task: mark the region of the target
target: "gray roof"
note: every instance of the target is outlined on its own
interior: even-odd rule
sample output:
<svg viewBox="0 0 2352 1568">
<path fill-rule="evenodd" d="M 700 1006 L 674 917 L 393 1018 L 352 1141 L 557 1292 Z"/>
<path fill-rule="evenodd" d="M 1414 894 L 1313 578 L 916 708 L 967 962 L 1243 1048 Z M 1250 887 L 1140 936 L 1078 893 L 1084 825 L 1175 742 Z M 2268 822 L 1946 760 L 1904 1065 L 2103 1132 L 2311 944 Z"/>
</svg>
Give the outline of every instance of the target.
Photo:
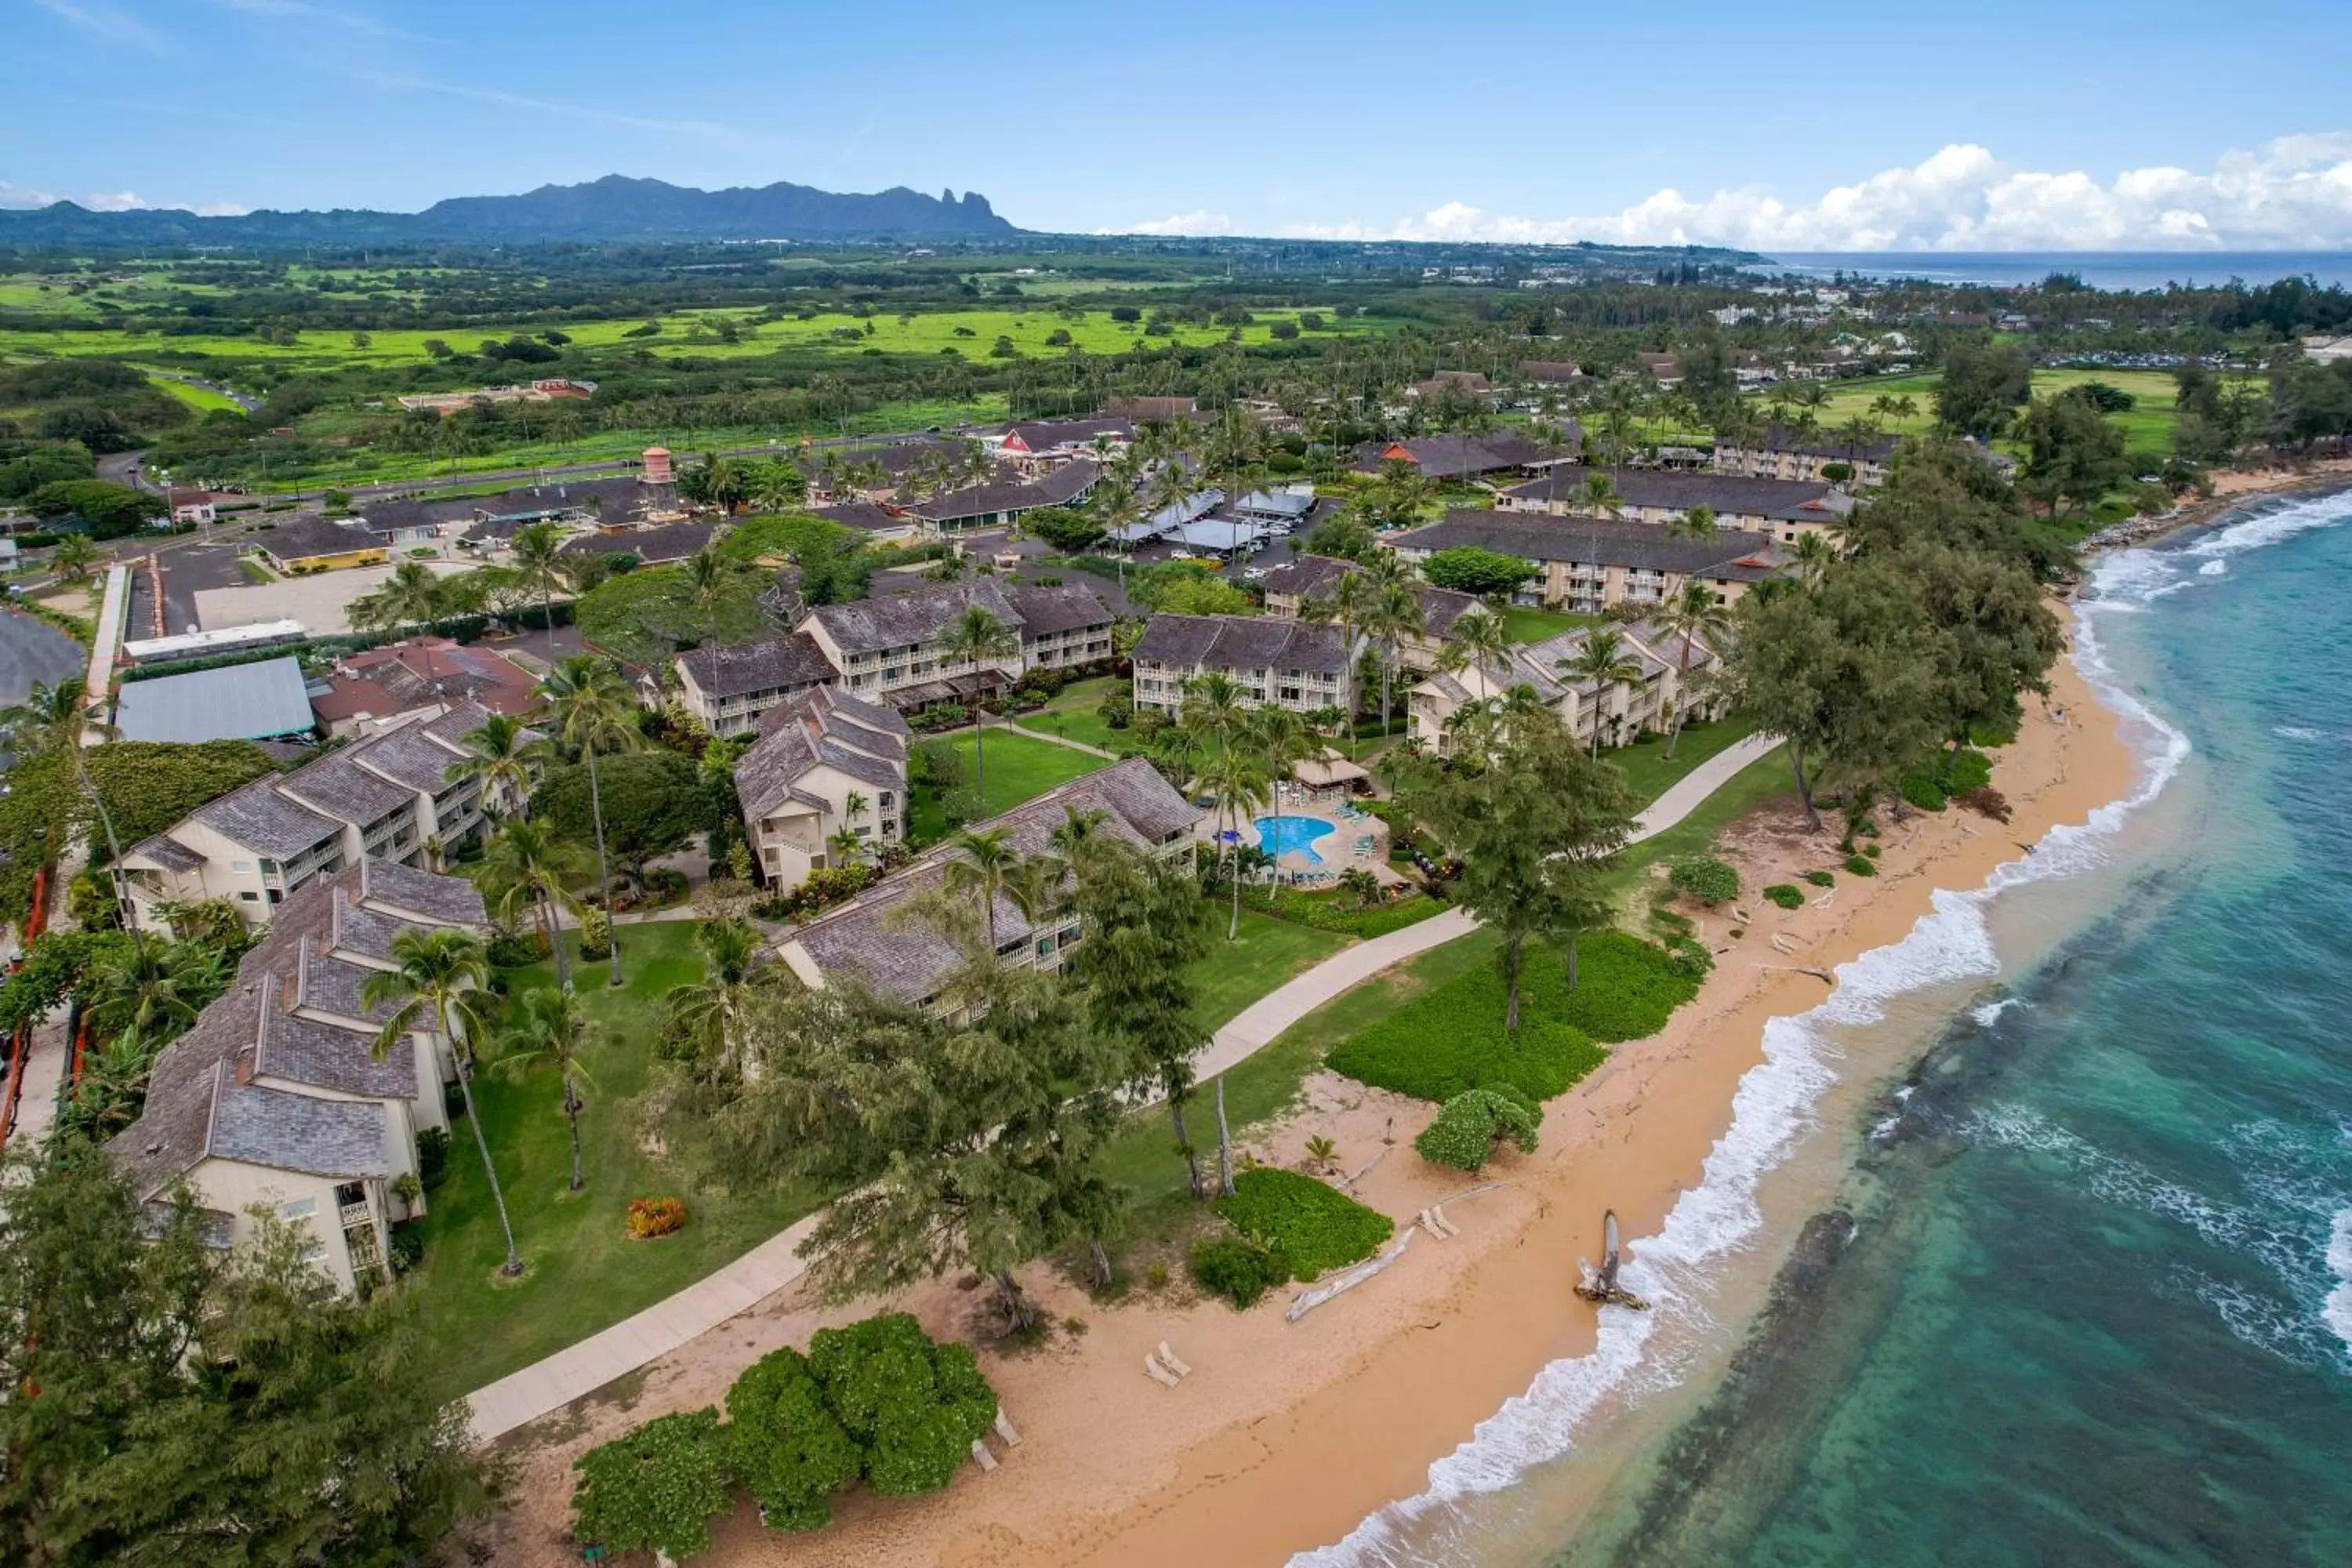
<svg viewBox="0 0 2352 1568">
<path fill-rule="evenodd" d="M 1059 466 L 1035 481 L 997 479 L 976 487 L 949 492 L 913 503 L 909 510 L 934 521 L 951 521 L 1002 513 L 1019 513 L 1049 506 L 1064 505 L 1084 494 L 1099 479 L 1100 467 L 1090 459 L 1077 459 Z"/>
<path fill-rule="evenodd" d="M 371 909 L 415 916 L 434 923 L 472 925 L 486 922 L 487 913 L 481 895 L 466 878 L 431 873 L 386 859 L 362 859 L 355 895 Z"/>
<path fill-rule="evenodd" d="M 351 750 L 331 752 L 278 780 L 280 792 L 320 812 L 363 827 L 404 806 L 414 807 L 416 792 L 394 784 L 365 768 Z"/>
<path fill-rule="evenodd" d="M 1290 491 L 1274 491 L 1254 490 L 1242 497 L 1233 509 L 1239 513 L 1296 520 L 1303 518 L 1314 509 L 1317 498 L 1311 493 Z"/>
<path fill-rule="evenodd" d="M 291 858 L 314 845 L 340 834 L 338 821 L 304 806 L 278 792 L 279 774 L 260 777 L 191 813 L 190 817 L 257 854 L 280 859 Z"/>
<path fill-rule="evenodd" d="M 123 740 L 183 742 L 308 734 L 316 727 L 299 660 L 289 657 L 123 683 L 118 700 L 116 725 Z"/>
<path fill-rule="evenodd" d="M 929 643 L 969 607 L 986 608 L 1009 628 L 1018 632 L 1023 625 L 1019 613 L 1002 587 L 990 579 L 981 578 L 954 584 L 922 586 L 903 594 L 813 607 L 805 618 L 816 622 L 845 656 Z"/>
<path fill-rule="evenodd" d="M 1761 533 L 1719 529 L 1712 539 L 1692 540 L 1668 537 L 1660 526 L 1616 520 L 1555 517 L 1541 513 L 1456 510 L 1437 522 L 1388 537 L 1384 542 L 1393 548 L 1434 551 L 1467 545 L 1538 561 L 1559 561 L 1710 575 L 1725 574 L 1717 569 L 1751 562 L 1765 570 L 1780 559 L 1772 538 Z"/>
<path fill-rule="evenodd" d="M 1424 477 L 1435 479 L 1465 477 L 1561 460 L 1573 454 L 1581 431 L 1571 426 L 1565 432 L 1565 447 L 1542 446 L 1511 431 L 1482 436 L 1446 434 L 1414 437 L 1389 443 L 1371 443 L 1358 448 L 1354 467 L 1363 471 L 1379 471 L 1385 460 L 1383 454 L 1397 447 L 1411 454 L 1414 468 Z"/>
<path fill-rule="evenodd" d="M 134 847 L 126 853 L 126 859 L 134 856 L 152 860 L 169 870 L 184 873 L 200 868 L 205 863 L 204 858 L 165 834 L 158 834 Z"/>
<path fill-rule="evenodd" d="M 1293 595 L 1304 600 L 1328 598 L 1339 578 L 1361 569 L 1356 563 L 1335 557 L 1305 555 L 1269 571 L 1261 584 L 1269 595 Z M 1423 632 L 1433 637 L 1446 637 L 1459 617 L 1480 602 L 1475 595 L 1417 584 L 1416 592 L 1421 609 Z"/>
<path fill-rule="evenodd" d="M 1131 656 L 1138 660 L 1154 659 L 1188 668 L 1196 666 L 1223 669 L 1294 669 L 1343 675 L 1349 665 L 1346 632 L 1339 626 L 1280 619 L 1228 616 L 1190 616 L 1154 614 Z"/>
<path fill-rule="evenodd" d="M 314 1009 L 345 1017 L 383 1024 L 396 1009 L 396 1005 L 386 1000 L 371 1005 L 362 997 L 367 979 L 382 971 L 352 963 L 320 952 L 306 931 L 297 955 L 292 1005 L 298 1009 Z"/>
<path fill-rule="evenodd" d="M 269 532 L 259 541 L 262 549 L 281 562 L 385 548 L 384 542 L 361 525 L 332 522 L 319 514 L 300 514 L 274 524 Z"/>
<path fill-rule="evenodd" d="M 889 531 L 906 529 L 911 526 L 910 520 L 872 502 L 864 500 L 850 500 L 811 510 L 813 515 L 838 525 L 867 531 Z"/>
<path fill-rule="evenodd" d="M 1721 514 L 1773 516 L 1829 496 L 1832 488 L 1826 481 L 1779 479 L 1695 471 L 1634 468 L 1596 469 L 1579 465 L 1562 465 L 1537 479 L 1505 492 L 1515 499 L 1550 504 L 1580 505 L 1584 486 L 1594 472 L 1605 473 L 1627 505 L 1685 511 L 1703 504 Z"/>
<path fill-rule="evenodd" d="M 852 983 L 911 1003 L 928 1000 L 961 960 L 952 944 L 929 925 L 898 914 L 908 900 L 939 885 L 946 862 L 961 853 L 950 847 L 937 849 L 844 906 L 803 926 L 792 936 L 828 979 Z M 1003 830 L 1008 843 L 1024 856 L 1043 852 L 1070 812 L 1102 811 L 1107 816 L 1102 831 L 1140 847 L 1191 832 L 1202 815 L 1143 758 L 1130 758 L 1058 787 L 1009 813 L 971 826 L 974 832 Z M 1033 928 L 1009 899 L 996 900 L 997 939 L 1003 947 L 1025 940 Z"/>
<path fill-rule="evenodd" d="M 793 795 L 800 779 L 820 763 L 881 789 L 906 789 L 906 759 L 910 729 L 894 711 L 843 695 L 831 687 L 821 687 L 779 704 L 761 718 L 761 736 L 738 761 L 734 772 L 737 795 L 747 819 L 757 820 Z"/>
<path fill-rule="evenodd" d="M 205 1154 L 344 1180 L 389 1175 L 385 1146 L 386 1113 L 382 1105 L 369 1101 L 341 1101 L 233 1081 L 231 1064 L 223 1061 L 215 1069 L 218 1092 Z"/>
<path fill-rule="evenodd" d="M 449 747 L 412 723 L 381 734 L 351 747 L 348 753 L 363 763 L 368 769 L 412 791 L 437 795 L 447 786 L 447 770 L 464 755 L 462 749 Z"/>
<path fill-rule="evenodd" d="M 294 1016 L 282 1005 L 292 979 L 271 974 L 260 987 L 260 1005 L 253 1068 L 253 1074 L 364 1097 L 414 1099 L 417 1091 L 415 1064 L 405 1044 L 377 1060 L 373 1051 L 373 1037 L 348 1027 Z"/>
<path fill-rule="evenodd" d="M 1019 618 L 1023 631 L 1030 635 L 1049 635 L 1093 626 L 1107 626 L 1116 618 L 1096 592 L 1080 585 L 1033 586 L 1015 584 L 1006 586 L 1003 592 Z"/>
<path fill-rule="evenodd" d="M 1064 421 L 1016 423 L 1008 427 L 1007 437 L 1017 436 L 1031 452 L 1040 452 L 1058 447 L 1088 445 L 1099 437 L 1131 437 L 1134 432 L 1133 421 L 1124 416 L 1109 416 Z"/>
<path fill-rule="evenodd" d="M 395 939 L 414 925 L 394 914 L 356 900 L 352 883 L 338 879 L 332 893 L 332 904 L 327 941 L 331 949 L 347 951 L 362 957 L 390 962 Z"/>
<path fill-rule="evenodd" d="M 564 551 L 632 554 L 645 563 L 664 563 L 686 559 L 710 543 L 717 526 L 713 521 L 692 521 L 608 533 L 584 535 L 569 541 L 562 547 Z"/>
<path fill-rule="evenodd" d="M 479 703 L 469 700 L 453 703 L 448 712 L 432 719 L 420 721 L 413 727 L 444 742 L 461 753 L 470 749 L 464 738 L 482 727 L 491 715 L 490 710 Z"/>
<path fill-rule="evenodd" d="M 1903 437 L 1885 434 L 1866 442 L 1850 444 L 1838 437 L 1834 429 L 1820 430 L 1810 436 L 1801 436 L 1784 427 L 1772 426 L 1749 443 L 1719 437 L 1715 444 L 1719 447 L 1757 451 L 1788 452 L 1841 461 L 1866 460 L 1883 462 L 1891 458 Z"/>
<path fill-rule="evenodd" d="M 788 691 L 831 679 L 837 674 L 816 642 L 803 631 L 730 647 L 697 648 L 677 656 L 677 661 L 703 693 L 715 699 L 780 689 Z"/>
</svg>

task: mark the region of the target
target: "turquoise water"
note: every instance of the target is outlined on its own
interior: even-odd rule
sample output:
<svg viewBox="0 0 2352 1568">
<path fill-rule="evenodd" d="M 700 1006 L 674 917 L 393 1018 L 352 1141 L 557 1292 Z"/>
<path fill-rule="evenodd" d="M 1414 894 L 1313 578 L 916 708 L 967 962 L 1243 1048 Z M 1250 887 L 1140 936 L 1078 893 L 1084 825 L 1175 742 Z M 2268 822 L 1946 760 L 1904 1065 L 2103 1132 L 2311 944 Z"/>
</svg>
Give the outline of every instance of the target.
<svg viewBox="0 0 2352 1568">
<path fill-rule="evenodd" d="M 1295 851 L 1303 853 L 1308 862 L 1317 865 L 1323 864 L 1323 858 L 1314 847 L 1317 842 L 1337 831 L 1335 823 L 1318 817 L 1286 815 L 1280 817 L 1265 816 L 1255 820 L 1262 847 L 1279 861 L 1283 856 Z"/>
<path fill-rule="evenodd" d="M 1947 895 L 1906 941 L 1845 966 L 1828 1004 L 1767 1029 L 1767 1063 L 1743 1080 L 1734 1125 L 1657 1237 L 1635 1239 L 1633 1282 L 1659 1310 L 1605 1315 L 1596 1353 L 1552 1366 L 1403 1500 L 1309 1562 L 1772 1568 L 2352 1563 L 2352 497 L 2289 505 L 2212 533 L 2102 563 L 2082 636 L 2084 666 L 2132 710 L 2149 776 L 2132 799 L 2051 837 L 1978 893 Z"/>
</svg>

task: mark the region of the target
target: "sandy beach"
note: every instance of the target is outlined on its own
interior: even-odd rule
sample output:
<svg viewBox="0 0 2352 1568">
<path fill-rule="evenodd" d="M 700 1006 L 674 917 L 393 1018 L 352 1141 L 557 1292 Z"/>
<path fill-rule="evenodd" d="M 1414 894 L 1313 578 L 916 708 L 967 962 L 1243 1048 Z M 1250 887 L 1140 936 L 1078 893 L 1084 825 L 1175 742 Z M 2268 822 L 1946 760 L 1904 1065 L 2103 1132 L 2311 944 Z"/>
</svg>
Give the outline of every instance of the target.
<svg viewBox="0 0 2352 1568">
<path fill-rule="evenodd" d="M 1631 1238 L 1654 1232 L 1727 1127 L 1738 1079 L 1761 1060 L 1765 1021 L 1812 1008 L 1827 992 L 1814 973 L 1902 938 L 1941 889 L 1973 889 L 2046 833 L 2128 793 L 2140 764 L 2073 664 L 2061 662 L 2047 702 L 2031 697 L 2020 738 L 1996 756 L 1994 781 L 2015 812 L 2006 826 L 1958 809 L 1887 823 L 1876 879 L 1841 876 L 1827 900 L 1784 911 L 1754 895 L 1759 887 L 1837 860 L 1834 828 L 1811 835 L 1792 801 L 1758 812 L 1726 836 L 1748 894 L 1701 922 L 1718 963 L 1703 990 L 1658 1036 L 1621 1046 L 1608 1063 L 1549 1108 L 1538 1153 L 1501 1158 L 1485 1177 L 1506 1184 L 1448 1206 L 1463 1234 L 1446 1242 L 1422 1234 L 1396 1267 L 1292 1324 L 1286 1293 L 1242 1314 L 1175 1287 L 1103 1308 L 1042 1268 L 1028 1279 L 1049 1311 L 1085 1324 L 1039 1352 L 982 1356 L 1022 1441 L 992 1475 L 969 1467 L 945 1493 L 911 1500 L 845 1500 L 830 1530 L 813 1537 L 770 1534 L 748 1507 L 720 1525 L 710 1563 L 862 1564 L 1270 1563 L 1340 1537 L 1385 1503 L 1420 1491 L 1429 1468 L 1552 1361 L 1591 1351 L 1595 1310 L 1570 1295 L 1579 1257 L 1598 1257 L 1601 1209 L 1615 1207 Z M 715 1402 L 741 1368 L 770 1349 L 875 1309 L 820 1312 L 787 1291 L 593 1400 L 516 1433 L 502 1446 L 518 1468 L 513 1507 L 496 1527 L 496 1562 L 551 1564 L 578 1561 L 566 1531 L 572 1458 L 651 1415 Z M 1421 1208 L 1472 1184 L 1422 1162 L 1408 1143 L 1435 1108 L 1318 1074 L 1300 1108 L 1253 1142 L 1260 1158 L 1296 1165 L 1310 1135 L 1332 1137 L 1359 1198 L 1407 1225 Z M 944 1283 L 903 1301 L 937 1334 L 959 1333 L 969 1300 Z M 1143 1356 L 1165 1338 L 1196 1371 L 1172 1391 L 1145 1378 Z"/>
</svg>

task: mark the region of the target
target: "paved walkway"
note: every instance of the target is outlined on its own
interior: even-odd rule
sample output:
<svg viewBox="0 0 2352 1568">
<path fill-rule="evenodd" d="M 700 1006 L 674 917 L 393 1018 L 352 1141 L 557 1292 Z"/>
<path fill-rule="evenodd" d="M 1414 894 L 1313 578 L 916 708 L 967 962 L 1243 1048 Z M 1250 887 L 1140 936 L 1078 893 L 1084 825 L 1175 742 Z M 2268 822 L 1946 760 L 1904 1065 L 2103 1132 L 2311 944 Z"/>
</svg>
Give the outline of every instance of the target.
<svg viewBox="0 0 2352 1568">
<path fill-rule="evenodd" d="M 805 1267 L 795 1249 L 816 1223 L 813 1215 L 790 1227 L 724 1268 L 624 1321 L 478 1391 L 468 1399 L 475 1436 L 485 1443 L 559 1408 L 687 1343 L 801 1278 Z M 1476 921 L 1458 909 L 1345 949 L 1252 1005 L 1215 1035 L 1196 1063 L 1196 1075 L 1205 1080 L 1248 1058 L 1317 1008 L 1386 969 L 1471 931 Z M 1776 742 L 1753 736 L 1711 758 L 1671 788 L 1637 818 L 1636 842 L 1672 826 L 1739 771 L 1771 751 Z"/>
<path fill-rule="evenodd" d="M 108 568 L 85 680 L 85 707 L 93 711 L 108 700 L 114 664 L 129 605 L 131 567 L 121 563 Z M 82 742 L 85 746 L 99 744 L 108 737 L 103 730 L 93 724 L 83 732 Z"/>
</svg>

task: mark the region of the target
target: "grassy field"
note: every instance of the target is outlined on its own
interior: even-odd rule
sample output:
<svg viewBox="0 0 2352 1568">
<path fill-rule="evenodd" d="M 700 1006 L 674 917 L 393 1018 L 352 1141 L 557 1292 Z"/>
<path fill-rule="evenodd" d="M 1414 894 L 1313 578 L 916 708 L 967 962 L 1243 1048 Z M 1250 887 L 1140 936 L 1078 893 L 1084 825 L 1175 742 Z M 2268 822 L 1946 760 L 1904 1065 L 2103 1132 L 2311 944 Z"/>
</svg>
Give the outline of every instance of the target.
<svg viewBox="0 0 2352 1568">
<path fill-rule="evenodd" d="M 2175 384 L 2171 373 L 2162 371 L 2041 369 L 2032 373 L 2032 394 L 2044 398 L 2091 382 L 2103 382 L 2137 398 L 2135 409 L 2108 416 L 2125 430 L 2132 452 L 2159 457 L 2169 454 L 2178 416 L 2174 406 Z M 1822 426 L 1828 431 L 1857 416 L 1875 420 L 1890 435 L 1925 435 L 1934 426 L 1934 391 L 1940 378 L 1930 373 L 1829 384 L 1827 400 L 1816 410 Z M 1873 412 L 1872 404 L 1878 397 L 1911 397 L 1916 410 L 1909 417 L 1889 418 Z M 2013 443 L 1999 444 L 2014 450 Z"/>
<path fill-rule="evenodd" d="M 1113 731 L 1096 711 L 1108 694 L 1130 689 L 1130 683 L 1113 676 L 1076 682 L 1055 696 L 1040 710 L 1018 717 L 1017 721 L 1027 728 L 1053 734 L 1127 755 L 1139 752 L 1144 747 L 1132 730 Z"/>
<path fill-rule="evenodd" d="M 234 398 L 205 387 L 199 387 L 172 377 L 149 372 L 148 382 L 170 396 L 184 404 L 200 416 L 218 409 L 242 414 L 243 410 Z"/>
<path fill-rule="evenodd" d="M 608 990 L 600 963 L 582 967 L 578 994 L 596 1028 L 588 1061 L 587 1110 L 582 1120 L 587 1187 L 577 1195 L 569 1192 L 569 1143 L 555 1073 L 541 1068 L 515 1081 L 492 1069 L 478 1076 L 475 1093 L 528 1272 L 517 1281 L 499 1276 L 504 1248 L 468 1128 L 454 1127 L 446 1182 L 429 1199 L 425 1258 L 409 1280 L 438 1349 L 432 1366 L 436 1391 L 453 1398 L 619 1321 L 725 1265 L 814 1206 L 814 1194 L 680 1192 L 641 1147 L 632 1103 L 649 1082 L 654 1025 L 668 991 L 702 975 L 688 921 L 621 928 L 627 984 Z M 626 1205 L 635 1197 L 677 1194 L 687 1198 L 691 1215 L 685 1230 L 656 1241 L 631 1242 L 624 1227 Z M 512 991 L 553 986 L 552 966 L 542 964 L 506 973 Z"/>
<path fill-rule="evenodd" d="M 1630 746 L 1604 752 L 1603 758 L 1624 773 L 1635 799 L 1646 805 L 1654 800 L 1704 762 L 1754 732 L 1755 723 L 1751 718 L 1737 717 L 1711 723 L 1693 722 L 1685 727 L 1670 762 L 1665 756 L 1666 740 L 1648 735 Z"/>
<path fill-rule="evenodd" d="M 1060 784 L 1107 765 L 1100 757 L 1054 743 L 1001 731 L 992 726 L 985 743 L 986 775 L 982 816 L 992 816 L 1007 812 Z M 937 841 L 950 832 L 939 791 L 919 785 L 913 792 L 909 836 L 918 846 Z M 963 765 L 963 788 L 970 789 L 981 781 L 975 763 L 975 737 L 969 731 L 941 742 L 959 752 Z"/>
<path fill-rule="evenodd" d="M 1179 325 L 1171 335 L 1146 336 L 1140 323 L 1114 323 L 1107 310 L 1066 310 L 1042 300 L 1015 309 L 985 309 L 864 318 L 839 311 L 765 322 L 745 310 L 682 311 L 660 318 L 658 332 L 631 336 L 647 323 L 644 318 L 432 329 L 392 329 L 359 334 L 338 331 L 313 331 L 281 347 L 247 335 L 169 335 L 148 330 L 52 332 L 24 329 L 0 330 L 0 353 L 64 357 L 100 355 L 188 363 L 190 357 L 273 363 L 288 369 L 315 372 L 355 366 L 394 368 L 433 363 L 429 340 L 468 353 L 483 341 L 557 329 L 569 336 L 575 350 L 642 350 L 660 357 L 730 360 L 756 358 L 783 350 L 835 349 L 853 355 L 872 348 L 886 353 L 944 357 L 943 351 L 983 362 L 1002 336 L 1023 356 L 1058 355 L 1069 345 L 1101 353 L 1118 353 L 1145 342 L 1160 348 L 1224 342 L 1233 328 Z M 1275 322 L 1296 321 L 1297 310 L 1265 310 L 1239 331 L 1244 343 L 1265 344 Z M 1375 332 L 1381 324 L 1357 317 L 1342 323 L 1326 312 L 1325 335 Z M 517 372 L 486 364 L 478 367 L 485 384 L 511 380 Z M 43 310 L 66 297 L 60 291 L 41 298 Z M 1069 333 L 1068 345 L 1048 342 L 1058 332 Z M 535 368 L 541 374 L 562 374 L 562 366 L 550 365 Z M 726 342 L 720 333 L 730 326 L 737 341 Z"/>
<path fill-rule="evenodd" d="M 1601 616 L 1549 610 L 1512 605 L 1502 611 L 1508 637 L 1515 642 L 1530 643 L 1540 641 L 1563 632 L 1601 624 Z"/>
</svg>

